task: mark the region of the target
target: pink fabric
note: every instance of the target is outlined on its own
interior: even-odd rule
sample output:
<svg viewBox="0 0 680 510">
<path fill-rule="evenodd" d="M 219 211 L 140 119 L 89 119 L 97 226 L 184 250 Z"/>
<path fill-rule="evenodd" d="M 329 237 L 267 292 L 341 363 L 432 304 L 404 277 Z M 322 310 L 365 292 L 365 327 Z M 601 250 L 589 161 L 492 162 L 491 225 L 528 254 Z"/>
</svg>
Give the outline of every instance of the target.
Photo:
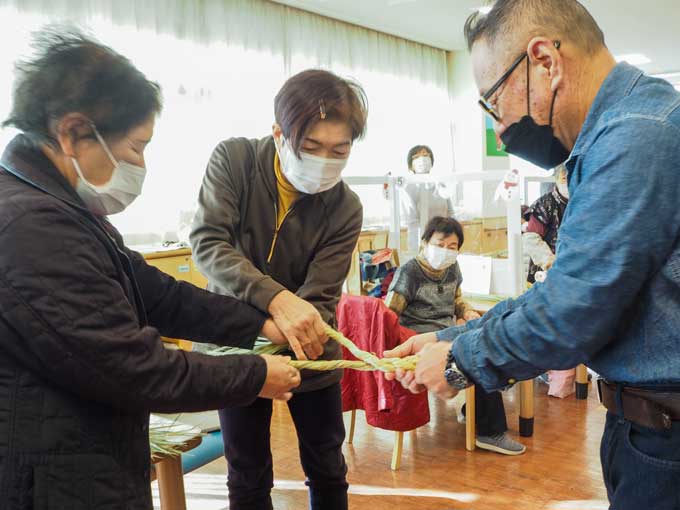
<svg viewBox="0 0 680 510">
<path fill-rule="evenodd" d="M 560 398 L 565 398 L 576 392 L 575 391 L 575 377 L 576 369 L 571 369 L 569 370 L 552 370 L 548 372 L 549 388 L 548 395 Z"/>
<path fill-rule="evenodd" d="M 381 372 L 364 372 L 345 370 L 342 382 L 342 391 L 343 411 L 364 409 L 368 425 L 392 431 L 409 431 L 428 423 L 430 418 L 428 402 L 426 393 L 415 395 L 406 390 L 397 381 L 386 381 Z M 362 350 L 372 352 L 381 357 L 384 351 L 401 344 L 416 333 L 407 328 L 400 326 L 398 316 L 385 305 L 383 301 L 373 297 L 343 295 L 337 307 L 338 329 Z M 357 359 L 343 347 L 343 358 L 352 360 Z"/>
</svg>

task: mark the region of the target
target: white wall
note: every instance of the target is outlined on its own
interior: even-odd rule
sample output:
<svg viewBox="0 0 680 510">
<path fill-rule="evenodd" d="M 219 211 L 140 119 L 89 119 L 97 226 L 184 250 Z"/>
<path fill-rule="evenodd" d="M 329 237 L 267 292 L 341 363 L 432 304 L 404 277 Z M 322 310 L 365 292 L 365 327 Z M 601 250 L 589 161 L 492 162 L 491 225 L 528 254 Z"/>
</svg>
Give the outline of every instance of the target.
<svg viewBox="0 0 680 510">
<path fill-rule="evenodd" d="M 449 52 L 447 59 L 450 99 L 452 106 L 452 126 L 454 153 L 454 168 L 457 173 L 506 170 L 511 169 L 508 157 L 490 157 L 486 155 L 485 115 L 478 105 L 479 94 L 473 76 L 471 59 L 468 51 Z M 464 205 L 467 213 L 479 217 L 496 217 L 505 215 L 505 207 L 493 200 L 496 187 L 495 183 L 486 183 L 466 182 L 463 187 Z"/>
</svg>

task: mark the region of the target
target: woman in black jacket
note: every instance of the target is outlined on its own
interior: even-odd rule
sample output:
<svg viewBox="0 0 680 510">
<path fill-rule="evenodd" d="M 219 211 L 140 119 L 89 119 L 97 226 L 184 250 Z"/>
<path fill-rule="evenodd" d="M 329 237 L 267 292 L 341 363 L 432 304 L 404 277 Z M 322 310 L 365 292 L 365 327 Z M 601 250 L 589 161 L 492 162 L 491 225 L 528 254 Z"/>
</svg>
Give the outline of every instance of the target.
<svg viewBox="0 0 680 510">
<path fill-rule="evenodd" d="M 48 32 L 38 41 L 39 55 L 20 66 L 11 117 L 4 123 L 22 131 L 7 147 L 0 161 L 0 402 L 0 498 L 3 510 L 55 508 L 74 510 L 150 509 L 148 413 L 197 411 L 249 404 L 258 397 L 288 399 L 300 380 L 297 371 L 278 358 L 254 356 L 213 357 L 162 348 L 161 335 L 250 348 L 259 333 L 281 343 L 285 340 L 272 321 L 259 311 L 232 298 L 220 296 L 177 281 L 145 263 L 141 256 L 125 247 L 120 235 L 105 217 L 122 210 L 140 194 L 145 173 L 144 150 L 152 135 L 155 117 L 161 109 L 160 90 L 121 55 L 78 34 Z"/>
</svg>

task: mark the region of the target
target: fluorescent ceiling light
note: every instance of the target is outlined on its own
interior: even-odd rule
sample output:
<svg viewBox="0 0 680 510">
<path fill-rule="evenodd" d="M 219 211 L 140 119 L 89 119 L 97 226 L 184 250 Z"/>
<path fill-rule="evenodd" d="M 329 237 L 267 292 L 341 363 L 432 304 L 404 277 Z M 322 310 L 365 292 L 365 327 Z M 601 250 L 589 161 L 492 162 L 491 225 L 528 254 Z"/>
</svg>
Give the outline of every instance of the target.
<svg viewBox="0 0 680 510">
<path fill-rule="evenodd" d="M 620 55 L 615 57 L 616 61 L 619 62 L 625 61 L 632 65 L 642 65 L 650 63 L 652 61 L 646 55 L 638 53 L 633 53 L 629 54 Z"/>
</svg>

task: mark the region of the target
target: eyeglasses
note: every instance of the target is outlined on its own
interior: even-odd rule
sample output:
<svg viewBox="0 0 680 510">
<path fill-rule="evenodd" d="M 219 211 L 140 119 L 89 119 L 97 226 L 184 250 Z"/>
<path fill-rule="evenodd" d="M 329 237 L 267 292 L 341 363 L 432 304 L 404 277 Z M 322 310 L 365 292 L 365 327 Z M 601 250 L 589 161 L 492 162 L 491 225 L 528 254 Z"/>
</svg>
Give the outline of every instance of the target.
<svg viewBox="0 0 680 510">
<path fill-rule="evenodd" d="M 495 106 L 490 103 L 489 100 L 507 80 L 517 67 L 522 63 L 525 58 L 528 58 L 528 54 L 525 52 L 517 58 L 503 74 L 497 82 L 480 98 L 478 102 L 481 108 L 496 121 L 500 123 L 500 115 L 497 111 Z M 558 50 L 561 45 L 560 41 L 554 41 L 553 43 Z"/>
</svg>

